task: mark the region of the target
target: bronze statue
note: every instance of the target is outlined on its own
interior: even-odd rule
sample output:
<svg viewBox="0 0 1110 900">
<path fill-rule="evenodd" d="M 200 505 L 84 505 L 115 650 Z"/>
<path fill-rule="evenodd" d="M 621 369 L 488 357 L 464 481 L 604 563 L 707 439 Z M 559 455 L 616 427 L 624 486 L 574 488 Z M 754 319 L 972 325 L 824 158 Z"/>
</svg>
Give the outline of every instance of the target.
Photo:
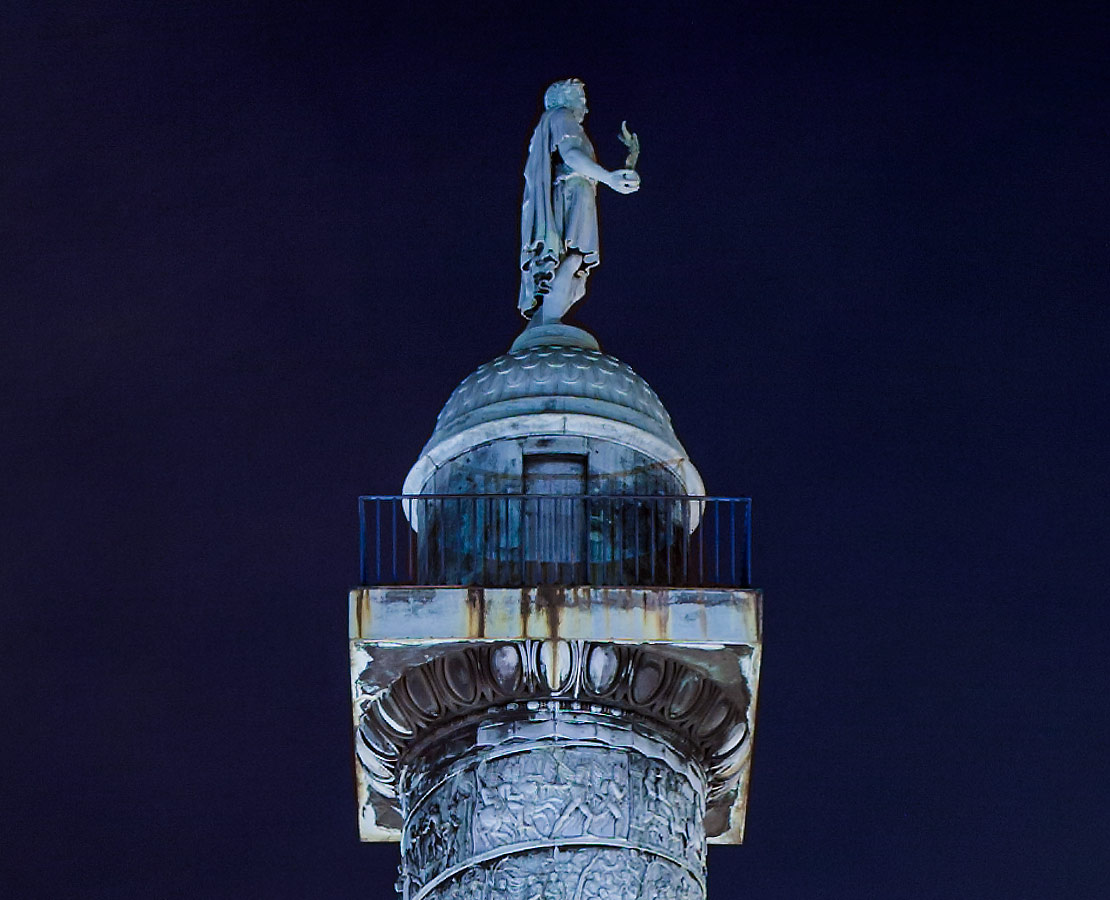
<svg viewBox="0 0 1110 900">
<path fill-rule="evenodd" d="M 568 309 L 584 295 L 589 271 L 599 263 L 599 249 L 596 188 L 598 181 L 623 194 L 633 193 L 640 188 L 640 178 L 634 168 L 639 151 L 638 139 L 622 124 L 621 139 L 629 149 L 625 168 L 609 171 L 597 163 L 595 151 L 582 126 L 587 110 L 584 84 L 576 78 L 553 83 L 544 94 L 545 110 L 531 138 L 525 170 L 525 185 L 522 213 L 520 313 L 534 324 L 558 324 Z"/>
</svg>

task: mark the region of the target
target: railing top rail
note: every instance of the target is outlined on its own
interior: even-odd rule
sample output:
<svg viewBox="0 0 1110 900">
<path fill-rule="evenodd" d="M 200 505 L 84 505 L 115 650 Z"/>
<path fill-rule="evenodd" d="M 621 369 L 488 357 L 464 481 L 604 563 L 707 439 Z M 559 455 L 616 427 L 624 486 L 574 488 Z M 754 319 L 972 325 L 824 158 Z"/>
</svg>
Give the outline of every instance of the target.
<svg viewBox="0 0 1110 900">
<path fill-rule="evenodd" d="M 484 499 L 489 498 L 512 499 L 611 499 L 634 500 L 675 500 L 744 503 L 751 503 L 751 497 L 731 497 L 708 495 L 664 494 L 589 493 L 575 494 L 551 494 L 514 492 L 508 493 L 490 493 L 468 492 L 466 493 L 432 493 L 381 495 L 360 495 L 358 501 L 385 501 L 398 500 L 403 501 L 445 499 Z"/>
</svg>

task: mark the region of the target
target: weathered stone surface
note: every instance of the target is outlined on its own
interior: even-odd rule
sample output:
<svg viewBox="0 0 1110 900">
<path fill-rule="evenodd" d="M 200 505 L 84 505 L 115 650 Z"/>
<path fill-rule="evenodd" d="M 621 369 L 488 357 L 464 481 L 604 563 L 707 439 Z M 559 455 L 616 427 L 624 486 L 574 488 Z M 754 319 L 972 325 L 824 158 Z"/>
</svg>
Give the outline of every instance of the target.
<svg viewBox="0 0 1110 900">
<path fill-rule="evenodd" d="M 699 646 L 740 645 L 758 648 L 762 639 L 762 598 L 759 590 L 698 588 L 691 589 L 586 587 L 474 588 L 473 587 L 361 587 L 351 590 L 349 630 L 351 641 L 407 641 L 544 638 L 582 639 L 629 642 L 666 641 Z"/>
</svg>

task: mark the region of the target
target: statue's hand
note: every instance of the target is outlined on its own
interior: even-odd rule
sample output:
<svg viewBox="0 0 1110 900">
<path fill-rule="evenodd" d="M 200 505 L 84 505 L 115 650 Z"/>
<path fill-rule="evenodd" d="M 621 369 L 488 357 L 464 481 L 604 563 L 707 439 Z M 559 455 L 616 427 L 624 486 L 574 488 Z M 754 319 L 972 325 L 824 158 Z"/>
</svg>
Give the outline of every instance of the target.
<svg viewBox="0 0 1110 900">
<path fill-rule="evenodd" d="M 610 172 L 606 182 L 613 190 L 623 194 L 629 194 L 638 190 L 640 186 L 640 176 L 634 169 L 619 169 Z"/>
</svg>

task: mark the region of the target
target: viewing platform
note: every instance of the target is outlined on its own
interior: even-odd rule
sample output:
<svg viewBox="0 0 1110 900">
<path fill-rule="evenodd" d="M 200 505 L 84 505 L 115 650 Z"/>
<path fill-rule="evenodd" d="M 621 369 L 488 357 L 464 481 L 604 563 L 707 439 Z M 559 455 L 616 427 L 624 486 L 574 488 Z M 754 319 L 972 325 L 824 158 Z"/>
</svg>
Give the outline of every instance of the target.
<svg viewBox="0 0 1110 900">
<path fill-rule="evenodd" d="M 497 587 L 534 586 L 751 587 L 751 499 L 686 495 L 462 493 L 456 494 L 372 495 L 359 497 L 360 585 L 443 585 Z"/>
</svg>

